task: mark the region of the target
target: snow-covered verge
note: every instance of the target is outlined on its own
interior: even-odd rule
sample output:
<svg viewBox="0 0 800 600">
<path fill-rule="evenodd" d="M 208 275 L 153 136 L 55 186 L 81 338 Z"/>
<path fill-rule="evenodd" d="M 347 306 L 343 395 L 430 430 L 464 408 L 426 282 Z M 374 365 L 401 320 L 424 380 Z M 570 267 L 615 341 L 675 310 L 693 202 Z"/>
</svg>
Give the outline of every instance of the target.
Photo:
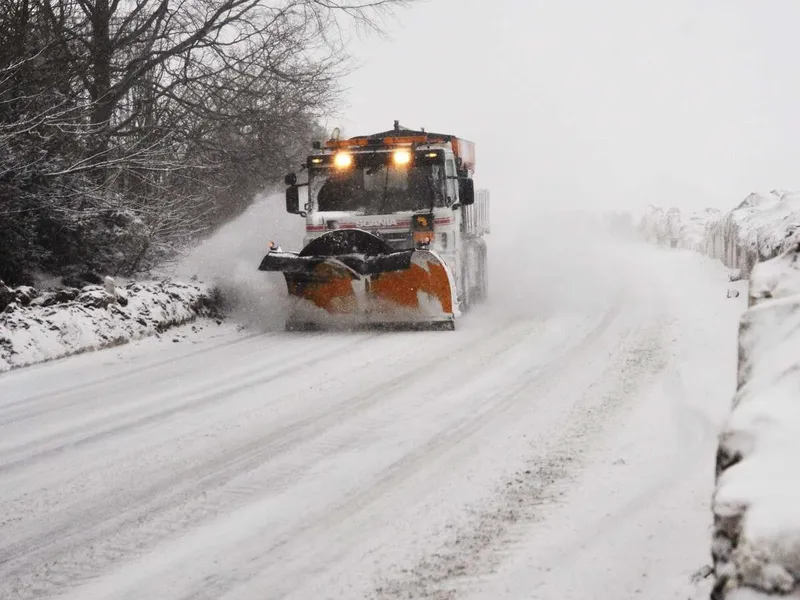
<svg viewBox="0 0 800 600">
<path fill-rule="evenodd" d="M 131 282 L 121 288 L 108 278 L 105 286 L 91 285 L 80 288 L 64 288 L 48 291 L 41 291 L 29 286 L 10 288 L 0 281 L 0 372 L 73 354 L 124 343 L 147 335 L 151 335 L 202 316 L 219 318 L 219 302 L 216 290 L 200 283 L 187 284 L 168 280 L 155 282 Z"/>
<path fill-rule="evenodd" d="M 651 243 L 694 250 L 720 260 L 727 266 L 738 271 L 744 278 L 748 277 L 756 263 L 781 255 L 800 241 L 800 192 L 773 191 L 767 194 L 752 193 L 734 209 L 724 213 L 716 209 L 685 213 L 674 207 L 668 210 L 658 207 L 651 207 L 641 217 L 637 228 L 640 236 Z"/>
<path fill-rule="evenodd" d="M 717 459 L 716 489 L 713 500 L 714 534 L 712 549 L 716 582 L 711 600 L 740 600 L 765 597 L 772 594 L 800 598 L 800 488 L 796 466 L 800 457 L 800 313 L 800 244 L 778 257 L 759 264 L 752 271 L 749 288 L 749 307 L 740 320 L 738 382 L 731 415 L 720 437 Z"/>
<path fill-rule="evenodd" d="M 641 217 L 637 228 L 640 237 L 654 244 L 691 249 L 717 259 L 733 270 L 733 277 L 749 279 L 749 308 L 740 319 L 738 381 L 731 414 L 719 438 L 715 491 L 712 504 L 714 531 L 711 552 L 714 564 L 714 587 L 710 600 L 743 600 L 775 596 L 800 598 L 800 487 L 796 484 L 796 465 L 800 455 L 800 405 L 797 401 L 800 375 L 800 193 L 774 191 L 767 194 L 751 194 L 734 209 L 723 214 L 712 209 L 686 215 L 674 209 L 668 211 L 653 207 Z"/>
</svg>

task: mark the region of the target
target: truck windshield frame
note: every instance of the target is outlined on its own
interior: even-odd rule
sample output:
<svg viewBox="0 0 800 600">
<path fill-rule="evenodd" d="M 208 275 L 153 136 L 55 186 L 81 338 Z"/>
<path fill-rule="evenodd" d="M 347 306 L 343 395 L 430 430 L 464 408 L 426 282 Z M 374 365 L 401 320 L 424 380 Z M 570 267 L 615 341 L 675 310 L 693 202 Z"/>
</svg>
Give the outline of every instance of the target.
<svg viewBox="0 0 800 600">
<path fill-rule="evenodd" d="M 376 215 L 421 210 L 446 206 L 445 179 L 445 168 L 442 160 L 414 158 L 407 165 L 395 165 L 390 152 L 378 152 L 367 154 L 353 153 L 353 164 L 346 168 L 324 165 L 313 167 L 309 170 L 309 198 L 317 211 L 324 212 L 349 212 L 366 215 Z"/>
</svg>

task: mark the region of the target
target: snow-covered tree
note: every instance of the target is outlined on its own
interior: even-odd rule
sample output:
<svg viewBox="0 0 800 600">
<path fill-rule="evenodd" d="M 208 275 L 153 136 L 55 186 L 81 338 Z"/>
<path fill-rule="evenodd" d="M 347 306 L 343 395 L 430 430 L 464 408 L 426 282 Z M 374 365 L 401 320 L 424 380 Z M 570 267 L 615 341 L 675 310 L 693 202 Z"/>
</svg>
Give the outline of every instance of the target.
<svg viewBox="0 0 800 600">
<path fill-rule="evenodd" d="M 0 45 L 0 278 L 17 282 L 37 268 L 58 272 L 91 269 L 115 273 L 136 271 L 166 257 L 192 237 L 241 211 L 259 190 L 279 181 L 283 173 L 298 161 L 321 130 L 315 123 L 335 106 L 339 93 L 338 80 L 350 68 L 343 34 L 345 23 L 376 29 L 404 0 L 53 0 L 11 0 L 0 5 L 0 24 L 5 34 Z"/>
</svg>

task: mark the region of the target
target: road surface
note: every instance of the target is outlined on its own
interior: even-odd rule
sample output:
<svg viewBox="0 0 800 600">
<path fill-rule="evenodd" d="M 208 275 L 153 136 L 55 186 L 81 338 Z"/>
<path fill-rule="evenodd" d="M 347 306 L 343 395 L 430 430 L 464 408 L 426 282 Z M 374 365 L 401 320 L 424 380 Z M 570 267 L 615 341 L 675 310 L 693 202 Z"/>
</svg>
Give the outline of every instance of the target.
<svg viewBox="0 0 800 600">
<path fill-rule="evenodd" d="M 724 269 L 693 254 L 620 243 L 588 260 L 586 250 L 574 249 L 528 280 L 494 267 L 490 305 L 465 319 L 457 332 L 286 333 L 228 326 L 172 335 L 0 375 L 0 598 L 146 599 L 213 598 L 237 599 L 450 598 L 674 598 L 684 600 L 693 592 L 692 573 L 706 563 L 715 434 L 725 416 L 734 384 L 736 321 L 744 299 L 727 299 Z"/>
</svg>

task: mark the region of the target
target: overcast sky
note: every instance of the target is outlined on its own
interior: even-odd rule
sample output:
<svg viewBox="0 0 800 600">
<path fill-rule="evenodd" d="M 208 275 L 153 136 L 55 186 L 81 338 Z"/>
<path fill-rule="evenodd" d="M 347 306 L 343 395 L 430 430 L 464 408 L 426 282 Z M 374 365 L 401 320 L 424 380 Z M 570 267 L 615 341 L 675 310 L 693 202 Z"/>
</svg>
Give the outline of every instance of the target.
<svg viewBox="0 0 800 600">
<path fill-rule="evenodd" d="M 800 38 L 800 1 L 674 0 L 426 0 L 400 12 L 389 28 L 390 39 L 371 38 L 358 40 L 350 46 L 363 66 L 345 81 L 349 88 L 342 118 L 327 125 L 340 125 L 350 135 L 389 129 L 396 118 L 406 126 L 454 134 L 473 140 L 477 146 L 476 183 L 491 190 L 493 204 L 527 203 L 534 207 L 634 207 L 649 203 L 687 208 L 711 206 L 730 208 L 751 192 L 781 188 L 800 189 Z"/>
</svg>

